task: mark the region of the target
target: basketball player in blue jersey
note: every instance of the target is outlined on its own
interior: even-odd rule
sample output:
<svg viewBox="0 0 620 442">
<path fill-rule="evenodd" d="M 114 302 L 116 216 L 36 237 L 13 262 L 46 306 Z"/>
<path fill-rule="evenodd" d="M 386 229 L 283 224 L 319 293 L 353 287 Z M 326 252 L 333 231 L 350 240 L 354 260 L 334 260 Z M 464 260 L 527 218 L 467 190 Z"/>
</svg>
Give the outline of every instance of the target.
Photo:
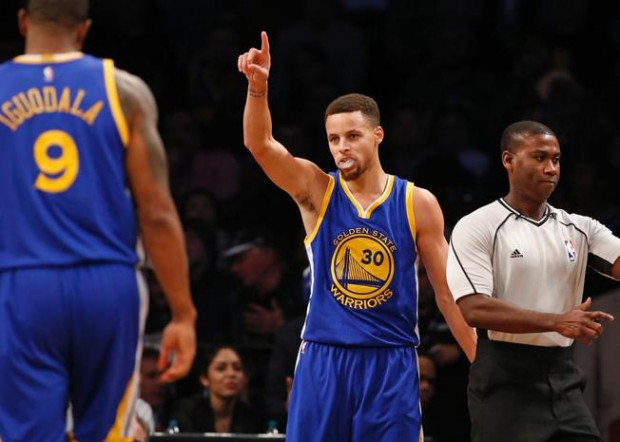
<svg viewBox="0 0 620 442">
<path fill-rule="evenodd" d="M 443 234 L 444 222 L 440 207 L 432 193 L 383 171 L 377 151 L 384 135 L 376 102 L 365 95 L 351 94 L 336 98 L 324 112 L 327 140 L 338 171 L 326 173 L 311 161 L 293 157 L 285 147 L 273 138 L 267 96 L 270 57 L 268 36 L 263 31 L 261 49 L 253 48 L 239 57 L 238 68 L 249 81 L 243 121 L 245 145 L 272 181 L 290 195 L 298 205 L 307 235 L 305 241 L 312 272 L 312 287 L 290 399 L 287 441 L 418 441 L 422 438 L 416 348 L 419 342 L 417 331 L 417 268 L 421 258 L 434 287 L 438 304 L 455 336 L 470 359 L 474 357 L 475 337 L 472 329 L 466 325 L 447 287 L 445 276 L 447 243 Z"/>
<path fill-rule="evenodd" d="M 98 59 L 79 52 L 90 25 L 87 0 L 30 0 L 19 14 L 19 29 L 25 37 L 25 53 L 0 66 L 0 438 L 5 442 L 64 441 L 67 409 L 71 405 L 75 439 L 82 441 L 129 440 L 134 402 L 137 397 L 137 370 L 143 324 L 146 313 L 146 286 L 140 275 L 139 233 L 170 303 L 173 319 L 163 332 L 160 367 L 162 382 L 178 379 L 188 372 L 195 354 L 195 310 L 190 297 L 183 233 L 168 187 L 164 148 L 156 130 L 157 110 L 153 95 L 141 79 L 115 68 L 111 60 Z"/>
</svg>

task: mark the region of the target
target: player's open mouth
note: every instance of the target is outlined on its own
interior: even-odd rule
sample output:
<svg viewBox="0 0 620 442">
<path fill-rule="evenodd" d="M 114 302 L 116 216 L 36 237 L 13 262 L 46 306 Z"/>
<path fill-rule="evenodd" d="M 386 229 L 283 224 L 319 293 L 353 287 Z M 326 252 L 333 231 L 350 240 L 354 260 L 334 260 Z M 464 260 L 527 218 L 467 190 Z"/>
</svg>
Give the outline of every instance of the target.
<svg viewBox="0 0 620 442">
<path fill-rule="evenodd" d="M 341 169 L 347 169 L 352 167 L 355 163 L 355 161 L 351 158 L 345 158 L 338 161 L 338 167 Z"/>
</svg>

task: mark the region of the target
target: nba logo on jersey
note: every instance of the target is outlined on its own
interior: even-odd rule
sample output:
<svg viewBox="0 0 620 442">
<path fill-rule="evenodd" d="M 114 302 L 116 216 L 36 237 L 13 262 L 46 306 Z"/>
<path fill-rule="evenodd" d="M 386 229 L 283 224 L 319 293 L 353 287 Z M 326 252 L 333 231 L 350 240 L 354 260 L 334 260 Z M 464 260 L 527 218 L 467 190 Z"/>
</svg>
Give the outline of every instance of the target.
<svg viewBox="0 0 620 442">
<path fill-rule="evenodd" d="M 576 258 L 576 252 L 575 250 L 571 239 L 564 239 L 564 244 L 566 248 L 567 254 L 569 261 L 574 262 Z"/>
<path fill-rule="evenodd" d="M 46 66 L 43 70 L 43 76 L 45 81 L 48 82 L 52 82 L 54 79 L 54 69 L 50 66 Z"/>
</svg>

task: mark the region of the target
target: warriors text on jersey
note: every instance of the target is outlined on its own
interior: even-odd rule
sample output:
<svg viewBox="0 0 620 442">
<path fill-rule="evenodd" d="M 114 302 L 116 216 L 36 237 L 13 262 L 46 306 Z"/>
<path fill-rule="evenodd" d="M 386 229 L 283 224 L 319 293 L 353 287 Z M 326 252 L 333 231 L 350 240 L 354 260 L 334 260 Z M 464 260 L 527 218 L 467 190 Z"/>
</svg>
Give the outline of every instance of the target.
<svg viewBox="0 0 620 442">
<path fill-rule="evenodd" d="M 0 224 L 0 269 L 96 262 L 136 263 L 137 231 L 132 199 L 128 192 L 124 158 L 128 132 L 116 90 L 113 62 L 75 52 L 70 54 L 40 55 L 23 55 L 0 66 Z"/>
<path fill-rule="evenodd" d="M 330 173 L 330 181 L 315 230 L 305 241 L 312 272 L 312 285 L 306 321 L 302 334 L 303 340 L 338 345 L 375 346 L 393 346 L 416 345 L 420 342 L 417 333 L 417 253 L 415 241 L 415 220 L 412 203 L 414 185 L 394 176 L 389 176 L 384 192 L 377 201 L 364 210 L 348 189 L 346 183 L 338 173 Z"/>
<path fill-rule="evenodd" d="M 452 232 L 447 267 L 448 283 L 455 299 L 476 293 L 492 296 L 515 304 L 522 308 L 551 313 L 563 313 L 580 304 L 582 299 L 587 264 L 603 275 L 610 276 L 612 264 L 620 254 L 620 241 L 603 225 L 591 218 L 566 212 L 548 205 L 544 215 L 539 221 L 519 215 L 503 198 L 476 210 L 459 221 Z M 489 339 L 525 344 L 547 346 L 569 346 L 573 340 L 554 332 L 518 334 L 489 331 Z"/>
</svg>

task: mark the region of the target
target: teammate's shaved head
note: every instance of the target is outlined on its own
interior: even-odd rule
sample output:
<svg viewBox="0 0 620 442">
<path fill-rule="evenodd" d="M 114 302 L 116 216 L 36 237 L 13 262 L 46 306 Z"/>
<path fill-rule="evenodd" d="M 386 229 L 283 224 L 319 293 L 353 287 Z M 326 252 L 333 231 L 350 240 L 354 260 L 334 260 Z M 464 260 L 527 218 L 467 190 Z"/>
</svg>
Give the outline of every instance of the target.
<svg viewBox="0 0 620 442">
<path fill-rule="evenodd" d="M 76 26 L 88 19 L 89 4 L 89 0 L 27 0 L 26 4 L 26 8 L 29 18 L 34 21 L 56 23 L 68 27 Z"/>
</svg>

